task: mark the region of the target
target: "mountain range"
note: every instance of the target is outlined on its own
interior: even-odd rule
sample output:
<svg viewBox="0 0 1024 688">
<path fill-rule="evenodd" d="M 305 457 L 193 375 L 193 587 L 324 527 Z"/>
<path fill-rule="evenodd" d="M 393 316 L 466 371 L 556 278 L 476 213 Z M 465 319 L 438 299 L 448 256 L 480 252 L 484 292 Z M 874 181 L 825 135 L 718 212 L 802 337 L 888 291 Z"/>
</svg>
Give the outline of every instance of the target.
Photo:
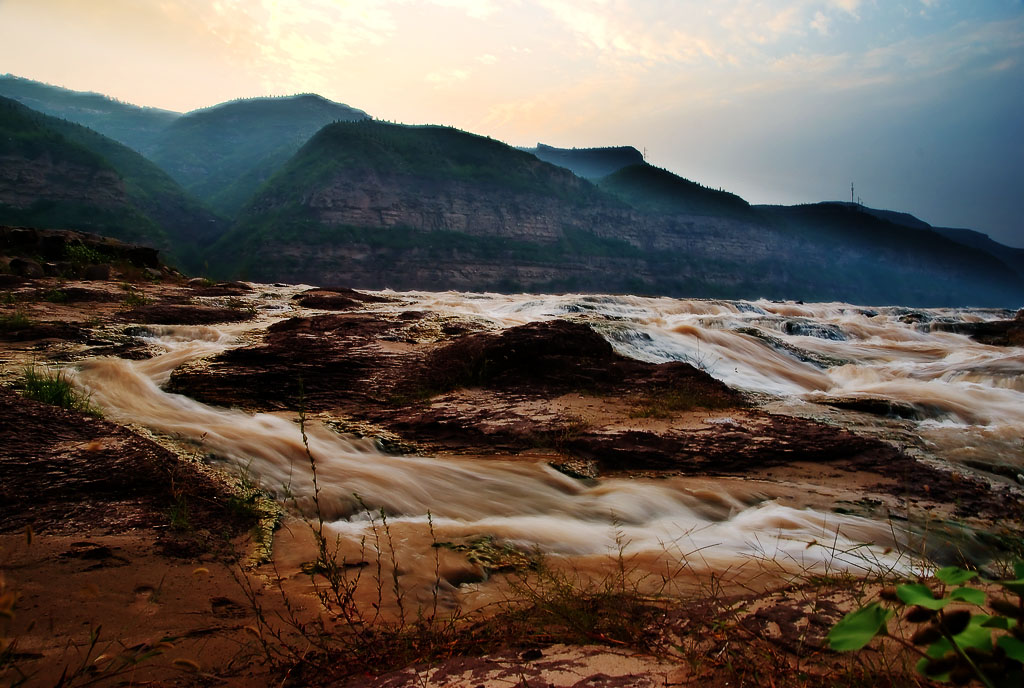
<svg viewBox="0 0 1024 688">
<path fill-rule="evenodd" d="M 635 147 L 561 149 L 541 144 L 526 150 L 448 127 L 395 125 L 375 120 L 363 111 L 313 95 L 237 100 L 184 114 L 130 105 L 97 94 L 79 93 L 8 75 L 0 78 L 0 223 L 80 229 L 149 244 L 166 251 L 185 270 L 254 280 L 341 284 L 366 288 L 608 292 L 710 297 L 838 300 L 868 304 L 1018 306 L 1024 301 L 1024 250 L 1004 246 L 973 230 L 936 228 L 908 214 L 836 202 L 796 206 L 754 206 L 726 191 L 707 187 L 646 163 Z"/>
</svg>

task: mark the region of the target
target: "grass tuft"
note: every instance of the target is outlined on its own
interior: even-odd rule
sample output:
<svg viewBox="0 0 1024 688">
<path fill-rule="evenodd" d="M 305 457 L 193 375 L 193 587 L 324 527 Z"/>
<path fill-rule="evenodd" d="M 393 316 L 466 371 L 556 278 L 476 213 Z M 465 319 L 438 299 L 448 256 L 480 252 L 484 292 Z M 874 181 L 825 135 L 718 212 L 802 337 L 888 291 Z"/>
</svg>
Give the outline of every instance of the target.
<svg viewBox="0 0 1024 688">
<path fill-rule="evenodd" d="M 76 390 L 64 371 L 53 372 L 39 369 L 34 366 L 25 369 L 23 376 L 23 395 L 28 398 L 48 404 L 100 417 L 100 411 L 92 405 L 89 397 Z"/>
</svg>

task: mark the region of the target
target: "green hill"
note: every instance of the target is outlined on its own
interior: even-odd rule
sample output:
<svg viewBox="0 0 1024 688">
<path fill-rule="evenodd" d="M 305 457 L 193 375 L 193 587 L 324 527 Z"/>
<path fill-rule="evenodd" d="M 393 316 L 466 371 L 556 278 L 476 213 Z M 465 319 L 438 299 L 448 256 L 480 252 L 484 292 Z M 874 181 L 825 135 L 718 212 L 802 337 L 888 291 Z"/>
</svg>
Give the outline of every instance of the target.
<svg viewBox="0 0 1024 688">
<path fill-rule="evenodd" d="M 138 153 L 88 128 L 36 112 L 10 99 L 0 97 L 0 222 L 38 227 L 76 229 L 161 248 L 185 267 L 195 265 L 202 247 L 213 241 L 223 229 L 223 222 L 182 190 L 170 177 Z"/>
<path fill-rule="evenodd" d="M 676 175 L 666 170 L 642 163 L 623 168 L 598 181 L 599 187 L 638 209 L 648 212 L 665 214 L 716 215 L 751 217 L 753 213 L 748 203 L 740 197 L 728 192 L 711 189 Z"/>
<path fill-rule="evenodd" d="M 348 170 L 385 171 L 390 174 L 408 175 L 427 181 L 463 182 L 480 187 L 482 191 L 498 189 L 557 196 L 577 203 L 596 199 L 593 187 L 564 170 L 542 162 L 499 141 L 448 127 L 396 125 L 370 120 L 355 122 L 341 122 L 322 128 L 276 176 L 253 203 L 260 206 L 268 198 L 290 197 L 327 183 L 332 176 Z"/>
<path fill-rule="evenodd" d="M 180 113 L 154 108 L 131 105 L 97 93 L 75 91 L 7 74 L 0 76 L 0 96 L 15 100 L 36 111 L 83 125 L 131 148 L 144 154 L 151 152 L 159 134 L 179 117 Z"/>
<path fill-rule="evenodd" d="M 166 171 L 188 191 L 222 214 L 232 217 L 246 203 L 256 190 L 280 168 L 315 133 L 330 122 L 368 119 L 366 113 L 312 94 L 288 97 L 243 99 L 190 112 L 177 119 L 163 131 L 149 157 Z"/>
<path fill-rule="evenodd" d="M 502 256 L 550 259 L 569 250 L 608 251 L 607 242 L 583 229 L 587 217 L 604 208 L 626 208 L 574 174 L 500 142 L 447 127 L 396 125 L 367 120 L 336 123 L 323 128 L 270 180 L 243 211 L 234 228 L 218 245 L 222 256 L 245 255 L 243 263 L 224 262 L 225 269 L 260 278 L 280 268 L 297 280 L 317 274 L 314 263 L 328 260 L 326 251 L 296 272 L 284 266 L 294 264 L 293 249 L 299 246 L 341 247 L 368 246 L 376 266 L 401 257 L 402 251 L 425 249 L 434 259 L 457 260 L 459 255 L 470 261 L 484 255 L 496 260 Z M 235 244 L 250 247 L 240 251 L 230 250 Z M 616 249 L 629 246 L 614 241 Z"/>
</svg>

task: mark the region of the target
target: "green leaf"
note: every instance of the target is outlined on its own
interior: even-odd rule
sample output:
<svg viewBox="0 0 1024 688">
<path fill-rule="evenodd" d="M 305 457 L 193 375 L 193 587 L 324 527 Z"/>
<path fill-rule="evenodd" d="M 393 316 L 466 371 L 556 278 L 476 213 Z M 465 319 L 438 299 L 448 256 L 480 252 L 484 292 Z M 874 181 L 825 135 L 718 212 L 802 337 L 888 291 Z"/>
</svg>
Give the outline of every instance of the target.
<svg viewBox="0 0 1024 688">
<path fill-rule="evenodd" d="M 978 576 L 977 572 L 968 571 L 959 567 L 953 566 L 949 566 L 937 570 L 934 575 L 941 581 L 950 585 L 960 585 Z"/>
<path fill-rule="evenodd" d="M 935 599 L 932 594 L 931 590 L 926 586 L 922 584 L 904 584 L 897 587 L 897 596 L 904 602 L 908 604 L 921 606 L 928 609 L 937 610 L 941 609 L 950 603 L 952 599 Z"/>
<path fill-rule="evenodd" d="M 997 641 L 998 646 L 1002 648 L 1006 652 L 1007 656 L 1012 658 L 1020 662 L 1024 663 L 1024 642 L 1012 636 L 1002 636 Z"/>
<path fill-rule="evenodd" d="M 1024 595 L 1024 576 L 1019 576 L 1017 580 L 1003 581 L 999 581 L 999 584 L 1003 587 L 1018 595 Z"/>
<path fill-rule="evenodd" d="M 949 593 L 950 599 L 968 602 L 968 603 L 980 606 L 985 605 L 986 597 L 984 591 L 968 587 L 961 587 L 955 589 Z"/>
<path fill-rule="evenodd" d="M 974 648 L 985 651 L 991 651 L 993 646 L 992 639 L 992 629 L 983 625 L 994 617 L 982 614 L 972 616 L 971 620 L 966 629 L 953 637 L 953 641 L 962 649 L 970 648 Z"/>
<path fill-rule="evenodd" d="M 942 638 L 931 645 L 926 652 L 927 657 L 936 659 L 940 658 L 954 648 L 947 638 Z"/>
<path fill-rule="evenodd" d="M 874 603 L 848 614 L 835 625 L 828 634 L 829 645 L 832 650 L 845 651 L 859 650 L 869 643 L 877 634 L 884 629 L 889 619 L 893 616 L 894 612 L 882 607 L 877 603 Z"/>
<path fill-rule="evenodd" d="M 1016 560 L 1013 565 L 1015 574 L 1014 574 L 1017 579 L 1024 579 L 1024 560 Z"/>
<path fill-rule="evenodd" d="M 984 628 L 996 628 L 1006 630 L 1008 630 L 1016 626 L 1016 621 L 1005 617 L 995 616 L 981 624 Z"/>
</svg>

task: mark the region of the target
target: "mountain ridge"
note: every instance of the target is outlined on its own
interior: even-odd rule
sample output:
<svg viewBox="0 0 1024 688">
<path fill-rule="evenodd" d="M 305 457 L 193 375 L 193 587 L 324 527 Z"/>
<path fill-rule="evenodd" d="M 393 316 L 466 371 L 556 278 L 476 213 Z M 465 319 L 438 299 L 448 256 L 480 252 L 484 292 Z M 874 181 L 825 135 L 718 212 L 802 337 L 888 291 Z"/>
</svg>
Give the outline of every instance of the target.
<svg viewBox="0 0 1024 688">
<path fill-rule="evenodd" d="M 1018 303 L 1023 290 L 1021 279 L 989 254 L 957 245 L 926 229 L 915 235 L 885 219 L 838 207 L 774 209 L 752 207 L 735 195 L 706 188 L 658 168 L 639 166 L 626 175 L 653 175 L 663 183 L 658 196 L 612 192 L 492 139 L 445 127 L 409 126 L 368 121 L 332 124 L 320 131 L 263 187 L 214 251 L 224 255 L 228 244 L 241 245 L 246 264 L 221 264 L 232 276 L 318 283 L 346 283 L 365 288 L 620 292 L 736 298 L 767 297 L 919 305 L 980 302 Z"/>
<path fill-rule="evenodd" d="M 221 271 L 252 270 L 273 282 L 294 277 L 306 281 L 347 282 L 357 286 L 522 290 L 609 290 L 653 294 L 788 298 L 930 305 L 1001 303 L 1020 305 L 1024 262 L 1019 252 L 970 231 L 935 228 L 909 214 L 834 202 L 796 206 L 752 206 L 735 194 L 710 188 L 645 163 L 633 146 L 565 150 L 539 143 L 535 149 L 515 149 L 495 140 L 446 127 L 393 125 L 374 120 L 364 112 L 310 93 L 293 96 L 240 99 L 174 116 L 148 155 L 222 214 L 235 219 L 227 234 L 195 258 Z M 231 258 L 232 242 L 244 248 L 250 268 Z M 219 232 L 204 233 L 207 245 Z"/>
</svg>

